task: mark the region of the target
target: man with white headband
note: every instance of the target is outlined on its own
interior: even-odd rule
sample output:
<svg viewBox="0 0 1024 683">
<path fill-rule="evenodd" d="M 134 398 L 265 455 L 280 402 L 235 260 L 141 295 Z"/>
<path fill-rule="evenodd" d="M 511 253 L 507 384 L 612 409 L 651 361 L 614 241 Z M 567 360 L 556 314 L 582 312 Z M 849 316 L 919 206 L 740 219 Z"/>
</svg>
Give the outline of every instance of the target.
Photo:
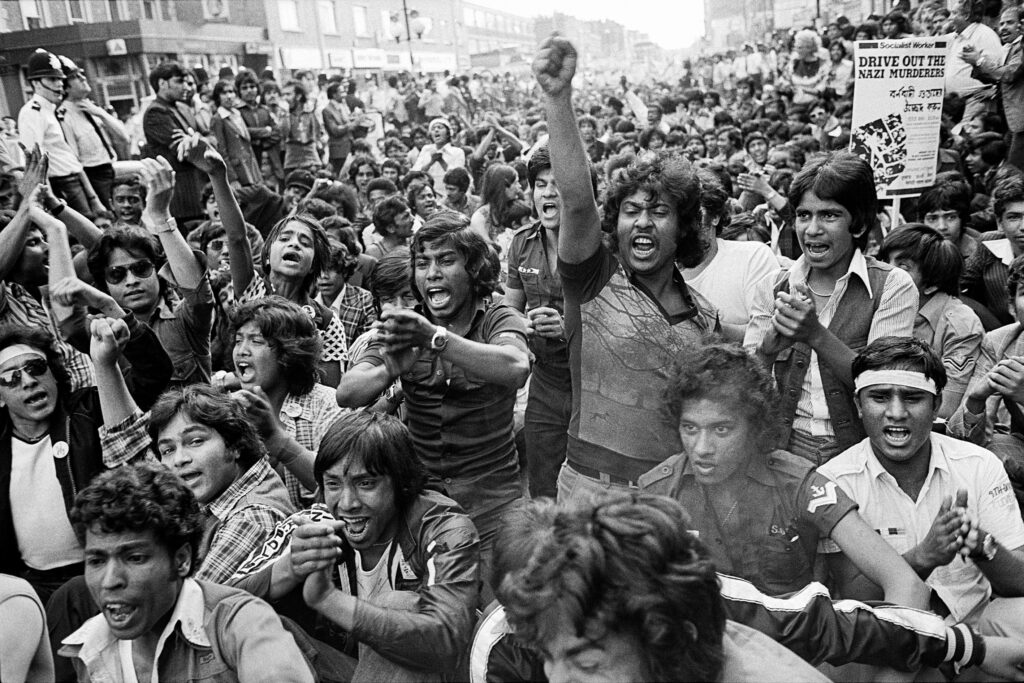
<svg viewBox="0 0 1024 683">
<path fill-rule="evenodd" d="M 940 405 L 946 375 L 941 360 L 927 344 L 912 338 L 883 337 L 868 345 L 852 363 L 856 404 L 867 438 L 820 467 L 819 472 L 835 482 L 860 508 L 861 515 L 929 584 L 948 609 L 951 621 L 964 621 L 985 634 L 1024 638 L 1024 522 L 1006 472 L 998 458 L 986 449 L 930 431 Z"/>
</svg>

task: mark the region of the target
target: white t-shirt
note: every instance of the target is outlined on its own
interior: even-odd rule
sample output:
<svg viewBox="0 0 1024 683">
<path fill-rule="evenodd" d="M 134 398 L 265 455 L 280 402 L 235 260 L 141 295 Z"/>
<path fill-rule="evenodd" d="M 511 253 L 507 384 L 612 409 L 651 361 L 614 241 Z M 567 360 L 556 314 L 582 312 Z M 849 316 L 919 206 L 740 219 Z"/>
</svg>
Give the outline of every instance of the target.
<svg viewBox="0 0 1024 683">
<path fill-rule="evenodd" d="M 960 488 L 968 490 L 967 507 L 982 529 L 990 533 L 1005 549 L 1014 550 L 1024 546 L 1024 523 L 1011 485 L 1003 465 L 993 453 L 973 444 L 934 433 L 930 435 L 932 451 L 927 478 L 915 502 L 898 485 L 894 477 L 883 468 L 866 439 L 819 467 L 817 471 L 834 481 L 859 505 L 860 515 L 901 555 L 921 543 L 928 533 L 945 496 L 955 497 Z M 963 560 L 958 555 L 949 564 L 935 569 L 926 580 L 944 601 L 957 621 L 975 622 L 991 598 L 991 585 L 972 559 Z"/>
<path fill-rule="evenodd" d="M 751 315 L 756 284 L 767 275 L 778 270 L 778 262 L 768 245 L 757 242 L 726 241 L 718 238 L 718 252 L 703 271 L 694 276 L 692 269 L 683 269 L 682 274 L 687 284 L 702 294 L 718 309 L 721 322 L 736 325 L 747 325 Z"/>
<path fill-rule="evenodd" d="M 390 544 L 384 551 L 375 566 L 369 570 L 364 570 L 360 553 L 356 550 L 357 582 L 358 598 L 372 602 L 380 596 L 393 590 L 390 581 L 388 560 L 390 553 Z"/>
<path fill-rule="evenodd" d="M 47 436 L 37 443 L 27 443 L 15 438 L 11 439 L 12 461 L 10 488 L 10 499 L 13 523 L 21 555 L 26 565 L 37 570 L 51 569 L 83 561 L 83 552 L 66 513 L 62 490 L 56 472 L 51 438 Z M 68 456 L 67 445 L 61 442 L 57 444 L 63 454 L 61 461 Z"/>
</svg>

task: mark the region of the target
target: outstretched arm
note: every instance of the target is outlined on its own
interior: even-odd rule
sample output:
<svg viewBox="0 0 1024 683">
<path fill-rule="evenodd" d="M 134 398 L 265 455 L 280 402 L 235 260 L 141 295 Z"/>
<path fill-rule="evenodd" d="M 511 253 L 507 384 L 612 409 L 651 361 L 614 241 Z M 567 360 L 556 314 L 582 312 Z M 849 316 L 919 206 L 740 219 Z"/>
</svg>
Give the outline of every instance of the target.
<svg viewBox="0 0 1024 683">
<path fill-rule="evenodd" d="M 174 188 L 174 172 L 168 160 L 162 157 L 155 159 L 142 159 L 141 178 L 147 189 L 148 202 L 143 218 L 143 224 L 160 241 L 176 283 L 184 289 L 193 290 L 200 285 L 203 275 L 203 269 L 170 214 L 169 207 Z"/>
<path fill-rule="evenodd" d="M 589 173 L 589 161 L 576 122 L 572 104 L 572 79 L 576 71 L 578 55 L 574 46 L 565 38 L 553 36 L 543 42 L 534 59 L 533 71 L 543 92 L 549 132 L 549 146 L 553 172 L 561 194 L 562 208 L 558 255 L 561 260 L 569 264 L 581 263 L 596 253 L 601 243 L 600 222 Z"/>
</svg>

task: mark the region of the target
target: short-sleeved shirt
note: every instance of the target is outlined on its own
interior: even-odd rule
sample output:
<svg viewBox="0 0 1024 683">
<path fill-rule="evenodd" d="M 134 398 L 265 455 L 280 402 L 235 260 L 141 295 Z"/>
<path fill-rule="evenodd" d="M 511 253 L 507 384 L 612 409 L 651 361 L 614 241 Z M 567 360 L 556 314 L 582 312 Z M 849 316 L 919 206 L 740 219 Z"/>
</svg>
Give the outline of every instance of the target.
<svg viewBox="0 0 1024 683">
<path fill-rule="evenodd" d="M 18 123 L 21 144 L 30 151 L 37 144 L 41 151 L 47 154 L 49 159 L 48 178 L 62 177 L 79 173 L 83 171 L 82 163 L 67 141 L 59 119 L 56 105 L 38 95 L 33 95 L 19 112 Z"/>
<path fill-rule="evenodd" d="M 557 273 L 551 271 L 544 228 L 539 221 L 517 231 L 512 238 L 508 251 L 508 260 L 506 288 L 523 290 L 526 300 L 526 310 L 542 307 L 550 307 L 564 314 L 564 301 L 561 282 Z M 530 341 L 530 347 L 539 364 L 568 372 L 568 346 L 566 341 L 534 335 Z"/>
<path fill-rule="evenodd" d="M 513 434 L 513 410 L 517 391 L 515 387 L 486 382 L 438 355 L 423 352 L 412 368 L 401 376 L 407 414 L 407 424 L 417 451 L 430 474 L 444 480 L 478 480 L 481 486 L 502 484 L 517 477 L 519 469 Z M 525 322 L 513 308 L 502 303 L 478 308 L 465 339 L 480 343 L 514 347 L 527 351 Z M 384 364 L 384 343 L 374 340 L 361 356 L 361 361 L 377 366 Z"/>
<path fill-rule="evenodd" d="M 640 478 L 640 488 L 649 492 L 668 496 L 680 502 L 689 513 L 695 530 L 712 555 L 718 571 L 749 580 L 765 593 L 778 594 L 799 590 L 814 580 L 813 570 L 819 539 L 829 536 L 837 523 L 857 506 L 842 490 L 814 469 L 810 463 L 785 451 L 778 450 L 749 462 L 739 504 L 729 519 L 718 519 L 711 509 L 704 489 L 695 478 L 689 458 L 684 454 L 675 455 Z"/>
<path fill-rule="evenodd" d="M 688 285 L 706 297 L 718 310 L 722 323 L 747 326 L 752 313 L 754 296 L 758 282 L 778 270 L 778 261 L 768 246 L 757 242 L 745 242 L 729 241 L 717 238 L 718 252 L 709 264 L 696 275 L 692 269 L 683 269 L 683 275 Z"/>
<path fill-rule="evenodd" d="M 940 357 L 947 374 L 947 384 L 943 390 L 944 404 L 957 406 L 967 388 L 980 355 L 985 332 L 981 322 L 972 309 L 955 297 L 943 292 L 937 292 L 920 307 L 914 326 L 914 337 L 929 344 Z"/>
<path fill-rule="evenodd" d="M 934 433 L 930 436 L 931 453 L 928 473 L 916 501 L 910 498 L 875 456 L 868 438 L 848 449 L 819 468 L 819 472 L 837 483 L 860 507 L 861 516 L 898 552 L 903 554 L 922 542 L 927 535 L 945 496 L 955 497 L 958 489 L 967 489 L 967 509 L 985 531 L 990 533 L 1006 548 L 1013 550 L 1024 545 L 1024 522 L 1009 479 L 1000 460 L 991 452 L 973 444 Z M 936 568 L 926 580 L 948 606 L 954 619 L 970 623 L 977 619 L 988 603 L 992 593 L 990 582 L 972 560 L 962 560 L 958 555 L 948 565 Z"/>
<path fill-rule="evenodd" d="M 688 312 L 670 317 L 648 290 L 628 275 L 614 253 L 602 246 L 589 258 L 577 264 L 558 262 L 565 301 L 565 323 L 569 345 L 573 398 L 567 450 L 567 461 L 633 482 L 645 472 L 683 448 L 676 429 L 658 417 L 668 369 L 679 356 L 704 343 L 706 335 L 718 329 L 717 313 L 704 297 L 688 287 L 676 270 L 673 281 L 687 304 Z"/>
<path fill-rule="evenodd" d="M 346 411 L 338 406 L 334 389 L 317 383 L 310 392 L 302 395 L 288 395 L 282 405 L 279 418 L 286 434 L 293 437 L 302 447 L 315 453 L 318 451 L 322 438 L 335 420 Z M 314 492 L 306 489 L 291 471 L 281 466 L 278 471 L 282 476 L 292 503 L 298 508 L 308 507 L 315 501 Z"/>
</svg>

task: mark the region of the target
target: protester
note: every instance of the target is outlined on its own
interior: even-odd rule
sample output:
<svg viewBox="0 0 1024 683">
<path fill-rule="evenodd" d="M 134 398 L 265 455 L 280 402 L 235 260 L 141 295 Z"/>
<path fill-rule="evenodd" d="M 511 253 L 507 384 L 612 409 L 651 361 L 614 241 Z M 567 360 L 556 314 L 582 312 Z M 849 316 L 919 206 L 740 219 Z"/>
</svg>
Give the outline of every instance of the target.
<svg viewBox="0 0 1024 683">
<path fill-rule="evenodd" d="M 86 553 L 86 581 L 93 598 L 103 611 L 65 639 L 60 654 L 73 659 L 80 680 L 181 680 L 190 676 L 218 676 L 229 681 L 266 680 L 303 682 L 315 680 L 294 639 L 270 606 L 246 592 L 191 578 L 197 563 L 201 526 L 198 502 L 182 480 L 158 466 L 140 465 L 103 475 L 78 495 L 71 513 L 74 530 Z"/>
</svg>

